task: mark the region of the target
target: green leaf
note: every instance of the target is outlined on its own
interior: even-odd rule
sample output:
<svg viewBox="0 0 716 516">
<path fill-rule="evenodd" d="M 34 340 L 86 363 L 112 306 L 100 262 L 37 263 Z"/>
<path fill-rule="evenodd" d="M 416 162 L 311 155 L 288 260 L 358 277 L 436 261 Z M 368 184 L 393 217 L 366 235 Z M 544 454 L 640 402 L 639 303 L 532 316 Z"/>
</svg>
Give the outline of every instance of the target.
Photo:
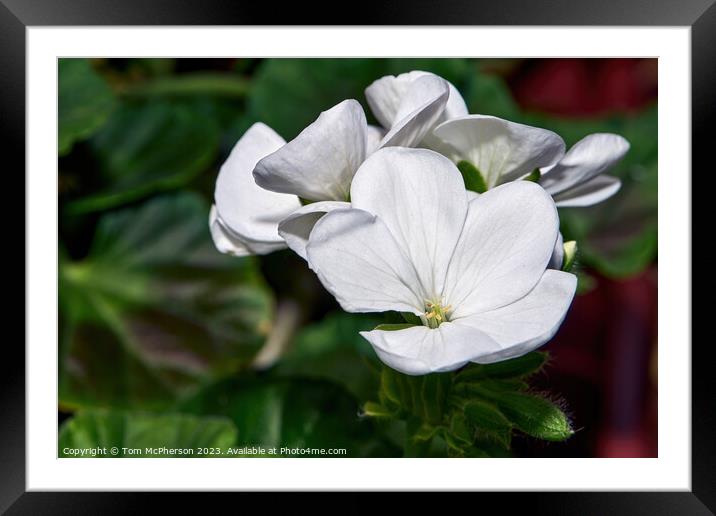
<svg viewBox="0 0 716 516">
<path fill-rule="evenodd" d="M 71 450 L 106 448 L 107 453 L 96 457 L 190 457 L 215 456 L 217 448 L 224 449 L 235 445 L 237 437 L 236 427 L 229 419 L 220 417 L 196 417 L 188 415 L 131 413 L 120 411 L 94 410 L 96 411 L 82 411 L 64 423 L 59 432 L 58 455 L 62 457 L 78 457 Z M 111 447 L 116 447 L 117 455 L 110 453 Z M 155 453 L 148 452 L 147 448 L 155 449 Z M 168 450 L 180 451 L 176 455 Z"/>
<path fill-rule="evenodd" d="M 502 413 L 496 406 L 481 400 L 472 400 L 465 404 L 463 411 L 467 419 L 479 434 L 488 438 L 493 438 L 506 448 L 510 447 L 512 424 Z"/>
<path fill-rule="evenodd" d="M 460 171 L 463 177 L 466 189 L 479 193 L 483 193 L 487 191 L 487 185 L 485 180 L 480 171 L 471 163 L 465 160 L 462 160 L 457 163 L 457 167 Z"/>
<path fill-rule="evenodd" d="M 564 251 L 564 255 L 563 262 L 561 270 L 568 272 L 570 271 L 574 265 L 578 249 L 577 242 L 572 240 L 573 241 L 564 242 L 563 247 Z"/>
<path fill-rule="evenodd" d="M 219 414 L 230 418 L 238 428 L 239 434 L 238 444 L 279 448 L 277 456 L 295 456 L 281 451 L 280 447 L 295 448 L 346 448 L 346 457 L 395 456 L 400 452 L 389 444 L 378 431 L 374 420 L 360 416 L 361 408 L 357 400 L 339 385 L 329 382 L 295 378 L 277 378 L 265 375 L 245 375 L 218 382 L 207 387 L 179 406 L 179 411 L 196 414 Z M 321 456 L 317 453 L 310 453 L 298 457 Z"/>
<path fill-rule="evenodd" d="M 177 188 L 186 184 L 198 174 L 208 168 L 215 159 L 219 142 L 219 129 L 216 119 L 199 103 L 172 103 L 164 101 L 153 101 L 141 103 L 124 103 L 90 142 L 99 162 L 97 186 L 88 194 L 69 203 L 69 210 L 74 213 L 81 213 L 108 209 L 143 197 L 157 191 Z"/>
<path fill-rule="evenodd" d="M 467 88 L 463 93 L 470 113 L 477 113 L 495 116 L 515 121 L 520 117 L 520 109 L 513 98 L 509 88 L 502 77 L 481 71 L 482 66 L 478 65 L 478 70 L 469 75 L 469 82 Z"/>
<path fill-rule="evenodd" d="M 551 441 L 563 441 L 567 439 L 574 433 L 566 416 L 561 409 L 547 399 L 538 396 L 508 391 L 496 392 L 485 390 L 484 392 L 489 399 L 496 404 L 504 415 L 521 431 L 535 438 Z"/>
<path fill-rule="evenodd" d="M 374 81 L 385 75 L 402 73 L 414 70 L 422 70 L 435 73 L 452 82 L 460 89 L 465 82 L 470 70 L 466 59 L 386 59 L 364 58 L 328 59 L 292 59 L 267 59 L 258 67 L 248 100 L 248 109 L 254 121 L 262 120 L 287 139 L 291 139 L 316 119 L 321 112 L 346 99 L 356 99 L 362 103 L 371 123 L 371 114 L 365 101 L 364 90 Z"/>
<path fill-rule="evenodd" d="M 137 207 L 109 213 L 100 220 L 89 254 L 80 262 L 61 262 L 59 271 L 60 331 L 59 391 L 61 404 L 66 408 L 89 406 L 107 406 L 125 408 L 164 408 L 178 397 L 189 394 L 205 381 L 235 371 L 249 362 L 262 343 L 273 313 L 273 300 L 259 274 L 254 260 L 228 257 L 215 250 L 207 229 L 208 205 L 193 193 L 158 197 Z"/>
<path fill-rule="evenodd" d="M 58 151 L 60 155 L 65 155 L 70 151 L 74 142 L 88 138 L 106 122 L 115 105 L 115 98 L 107 83 L 94 71 L 89 60 L 74 58 L 64 58 L 58 60 Z"/>
<path fill-rule="evenodd" d="M 546 365 L 550 355 L 546 352 L 536 352 L 531 352 L 519 357 L 490 364 L 483 365 L 477 364 L 471 364 L 457 374 L 456 382 L 467 382 L 479 380 L 487 378 L 523 378 L 534 374 L 540 371 Z"/>
<path fill-rule="evenodd" d="M 287 139 L 292 139 L 309 124 L 313 122 L 321 112 L 346 99 L 363 99 L 363 91 L 372 81 L 380 77 L 385 69 L 385 64 L 382 60 L 370 59 L 266 59 L 257 70 L 248 101 L 248 108 L 254 119 L 263 121 Z"/>
</svg>

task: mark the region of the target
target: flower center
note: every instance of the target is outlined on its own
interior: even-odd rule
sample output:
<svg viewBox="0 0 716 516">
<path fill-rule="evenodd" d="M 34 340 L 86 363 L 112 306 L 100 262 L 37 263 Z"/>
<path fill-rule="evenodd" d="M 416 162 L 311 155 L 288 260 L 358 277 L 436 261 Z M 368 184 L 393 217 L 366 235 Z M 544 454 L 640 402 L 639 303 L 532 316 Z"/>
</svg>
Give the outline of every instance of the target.
<svg viewBox="0 0 716 516">
<path fill-rule="evenodd" d="M 424 324 L 433 329 L 438 327 L 442 322 L 449 321 L 449 314 L 452 310 L 451 305 L 443 306 L 441 302 L 426 302 L 425 307 L 425 315 L 422 317 Z"/>
</svg>

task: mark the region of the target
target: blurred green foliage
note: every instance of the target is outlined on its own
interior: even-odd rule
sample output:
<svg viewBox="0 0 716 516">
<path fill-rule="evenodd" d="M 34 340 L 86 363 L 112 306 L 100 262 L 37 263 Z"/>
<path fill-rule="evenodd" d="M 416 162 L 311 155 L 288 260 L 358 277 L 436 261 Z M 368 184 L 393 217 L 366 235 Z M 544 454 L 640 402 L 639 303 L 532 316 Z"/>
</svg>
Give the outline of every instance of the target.
<svg viewBox="0 0 716 516">
<path fill-rule="evenodd" d="M 140 205 L 107 213 L 100 219 L 89 254 L 81 261 L 71 262 L 63 258 L 60 262 L 59 302 L 62 317 L 60 331 L 60 404 L 66 408 L 90 406 L 131 408 L 162 408 L 207 380 L 235 372 L 247 363 L 262 343 L 272 317 L 273 298 L 256 268 L 256 259 L 236 260 L 216 252 L 206 229 L 207 204 L 197 194 L 186 192 L 153 198 Z"/>
<path fill-rule="evenodd" d="M 90 449 L 98 447 L 106 448 L 107 453 L 97 457 L 165 457 L 174 456 L 168 449 L 189 449 L 193 452 L 184 452 L 182 456 L 212 456 L 212 448 L 224 448 L 236 445 L 237 430 L 229 419 L 214 417 L 197 417 L 185 415 L 163 414 L 129 413 L 118 411 L 95 410 L 81 412 L 64 426 L 60 432 L 58 445 L 60 457 L 72 456 L 68 449 Z M 147 454 L 147 447 L 158 451 Z M 112 447 L 116 447 L 116 454 L 111 454 Z"/>
<path fill-rule="evenodd" d="M 400 453 L 406 440 L 418 447 L 435 442 L 455 455 L 484 454 L 489 447 L 476 448 L 471 443 L 487 441 L 498 455 L 514 429 L 544 438 L 561 438 L 570 426 L 547 402 L 535 401 L 516 383 L 512 399 L 498 403 L 485 390 L 481 398 L 426 418 L 407 416 L 399 424 L 363 414 L 391 413 L 390 396 L 372 405 L 364 403 L 386 389 L 386 376 L 370 347 L 357 333 L 385 321 L 379 317 L 313 310 L 309 324 L 298 332 L 282 361 L 266 372 L 252 372 L 250 364 L 273 325 L 275 292 L 291 295 L 293 287 L 280 289 L 283 259 L 230 258 L 215 252 L 206 226 L 217 170 L 238 138 L 255 120 L 267 123 L 288 140 L 296 135 L 321 112 L 347 97 L 359 100 L 373 122 L 362 91 L 377 77 L 418 69 L 432 71 L 453 82 L 464 95 L 471 112 L 495 115 L 557 131 L 571 145 L 592 132 L 617 132 L 632 143 L 628 155 L 611 173 L 623 179 L 621 192 L 593 208 L 561 210 L 564 239 L 579 241 L 578 271 L 583 289 L 597 281 L 589 271 L 617 278 L 638 273 L 656 259 L 657 225 L 657 107 L 636 114 L 577 120 L 521 111 L 501 76 L 486 72 L 478 59 L 355 59 L 181 60 L 159 59 L 107 60 L 63 59 L 59 61 L 59 126 L 58 130 L 60 225 L 59 296 L 60 319 L 59 404 L 63 413 L 75 413 L 61 425 L 60 446 L 109 446 L 118 441 L 131 446 L 236 445 L 346 447 L 349 456 L 392 456 Z M 470 420 L 492 421 L 492 435 L 473 435 Z M 305 288 L 307 271 L 296 270 L 291 284 Z"/>
<path fill-rule="evenodd" d="M 63 156 L 70 151 L 74 142 L 89 137 L 106 121 L 116 104 L 116 100 L 109 86 L 93 70 L 89 62 L 84 59 L 60 59 L 58 63 L 58 74 L 59 78 L 58 93 L 58 153 Z"/>
</svg>

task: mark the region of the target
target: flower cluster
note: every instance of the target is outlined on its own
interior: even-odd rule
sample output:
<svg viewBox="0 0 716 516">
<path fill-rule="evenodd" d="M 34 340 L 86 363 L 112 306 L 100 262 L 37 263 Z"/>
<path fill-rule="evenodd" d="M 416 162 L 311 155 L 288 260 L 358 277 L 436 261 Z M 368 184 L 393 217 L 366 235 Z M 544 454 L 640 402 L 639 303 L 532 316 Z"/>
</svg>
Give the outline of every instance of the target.
<svg viewBox="0 0 716 516">
<path fill-rule="evenodd" d="M 619 179 L 602 174 L 624 156 L 630 146 L 622 136 L 593 133 L 566 151 L 563 139 L 553 132 L 489 116 L 469 114 L 463 98 L 451 83 L 433 74 L 417 71 L 380 78 L 365 89 L 367 101 L 380 127 L 368 125 L 364 111 L 356 100 L 346 100 L 324 112 L 289 143 L 261 122 L 253 125 L 239 140 L 219 172 L 209 226 L 218 250 L 236 255 L 264 254 L 287 247 L 302 257 L 347 312 L 402 312 L 421 324 L 388 325 L 363 333 L 383 362 L 401 372 L 414 375 L 453 370 L 469 362 L 490 363 L 523 355 L 550 340 L 564 319 L 575 292 L 576 276 L 561 270 L 564 254 L 557 207 L 586 206 L 605 200 L 620 188 Z"/>
</svg>

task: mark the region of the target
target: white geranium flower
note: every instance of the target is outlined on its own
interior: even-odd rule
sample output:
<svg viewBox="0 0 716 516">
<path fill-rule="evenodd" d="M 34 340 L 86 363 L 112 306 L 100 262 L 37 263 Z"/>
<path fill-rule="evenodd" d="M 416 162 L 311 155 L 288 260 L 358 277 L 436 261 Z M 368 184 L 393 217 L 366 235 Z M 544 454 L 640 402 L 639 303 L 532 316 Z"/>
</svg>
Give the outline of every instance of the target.
<svg viewBox="0 0 716 516">
<path fill-rule="evenodd" d="M 586 137 L 573 146 L 566 154 L 563 140 L 552 131 L 516 123 L 490 116 L 470 115 L 446 121 L 438 126 L 433 133 L 440 143 L 433 147 L 456 162 L 467 161 L 479 171 L 487 189 L 528 176 L 536 170 L 540 172 L 539 182 L 553 197 L 558 207 L 587 206 L 600 202 L 617 192 L 621 184 L 618 178 L 600 175 L 623 158 L 630 146 L 625 138 L 615 134 L 593 134 Z"/>
<path fill-rule="evenodd" d="M 398 122 L 385 133 L 380 129 L 368 125 L 362 108 L 356 100 L 347 100 L 320 114 L 317 120 L 306 128 L 293 140 L 259 161 L 256 165 L 253 174 L 256 183 L 265 189 L 284 194 L 291 194 L 311 203 L 285 217 L 277 230 L 290 248 L 305 259 L 305 247 L 311 230 L 316 221 L 327 212 L 348 206 L 350 187 L 354 175 L 365 159 L 377 149 L 389 146 L 411 146 L 417 144 L 432 127 L 441 114 L 447 101 L 449 88 L 446 82 L 439 78 L 433 77 L 421 83 L 419 90 L 426 100 L 403 115 Z"/>
<path fill-rule="evenodd" d="M 579 207 L 592 205 L 602 201 L 616 193 L 621 185 L 620 179 L 602 174 L 621 160 L 630 148 L 629 142 L 619 134 L 597 133 L 587 136 L 575 144 L 556 165 L 541 169 L 541 176 L 539 182 L 553 197 L 558 207 Z"/>
<path fill-rule="evenodd" d="M 564 156 L 565 144 L 561 137 L 549 130 L 512 122 L 492 116 L 480 115 L 468 115 L 447 121 L 436 127 L 433 134 L 441 143 L 439 150 L 455 162 L 467 161 L 479 171 L 487 189 L 522 178 L 536 170 L 554 165 Z"/>
<path fill-rule="evenodd" d="M 456 369 L 469 362 L 488 363 L 519 356 L 547 342 L 559 328 L 575 292 L 576 276 L 547 268 L 558 236 L 558 217 L 554 203 L 545 190 L 531 182 L 521 181 L 498 187 L 478 196 L 467 196 L 460 172 L 448 159 L 430 150 L 392 148 L 379 150 L 360 167 L 350 187 L 352 208 L 333 210 L 315 224 L 306 249 L 309 263 L 325 286 L 348 312 L 402 311 L 418 315 L 425 324 L 395 331 L 375 330 L 362 333 L 384 363 L 403 373 L 416 375 Z"/>
<path fill-rule="evenodd" d="M 406 104 L 387 130 L 368 125 L 362 108 L 356 100 L 346 100 L 324 112 L 293 140 L 287 143 L 263 123 L 254 125 L 236 145 L 220 172 L 215 193 L 216 205 L 210 213 L 210 227 L 216 246 L 220 251 L 237 255 L 264 254 L 288 246 L 305 259 L 305 246 L 314 223 L 325 213 L 334 209 L 347 206 L 351 181 L 355 172 L 368 155 L 385 146 L 416 146 L 439 120 L 448 101 L 450 85 L 436 75 L 422 79 L 411 91 L 417 101 Z"/>
<path fill-rule="evenodd" d="M 287 195 L 264 190 L 255 183 L 252 173 L 257 161 L 283 146 L 286 142 L 269 127 L 261 123 L 257 123 L 250 127 L 235 145 L 226 161 L 222 166 L 217 179 L 215 191 L 215 206 L 212 206 L 209 222 L 211 233 L 217 249 L 224 253 L 242 256 L 253 254 L 264 254 L 287 247 L 277 230 L 278 223 L 302 206 L 299 200 L 295 195 Z"/>
<path fill-rule="evenodd" d="M 413 112 L 423 106 L 434 106 L 436 110 L 440 107 L 437 101 L 443 88 L 442 83 L 447 85 L 449 94 L 444 107 L 429 129 L 446 120 L 467 115 L 468 111 L 464 99 L 453 84 L 432 73 L 421 71 L 412 71 L 395 76 L 385 76 L 373 82 L 365 91 L 366 98 L 372 112 L 381 125 L 388 130 L 400 125 L 406 114 Z M 431 146 L 433 142 L 432 131 L 427 131 L 421 139 L 423 145 Z"/>
</svg>

